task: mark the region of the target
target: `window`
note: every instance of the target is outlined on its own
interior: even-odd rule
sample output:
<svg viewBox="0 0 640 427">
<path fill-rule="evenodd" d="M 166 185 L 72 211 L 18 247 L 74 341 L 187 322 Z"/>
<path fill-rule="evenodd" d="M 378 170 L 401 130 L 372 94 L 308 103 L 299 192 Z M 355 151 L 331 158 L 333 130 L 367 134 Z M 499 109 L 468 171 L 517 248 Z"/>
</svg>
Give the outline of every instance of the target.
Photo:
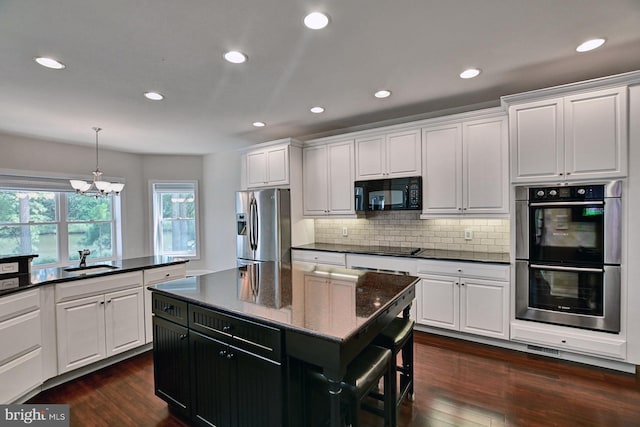
<svg viewBox="0 0 640 427">
<path fill-rule="evenodd" d="M 96 198 L 79 195 L 73 192 L 33 190 L 28 188 L 18 189 L 19 183 L 6 188 L 7 184 L 0 181 L 0 255 L 7 256 L 22 254 L 38 254 L 33 260 L 34 267 L 52 267 L 68 265 L 72 261 L 80 260 L 78 251 L 86 248 L 91 250 L 90 259 L 110 260 L 118 256 L 117 246 L 118 238 L 117 234 L 120 209 L 119 201 L 111 197 Z M 59 180 L 53 180 L 48 184 L 55 183 Z M 28 179 L 23 184 L 28 187 Z M 61 187 L 65 184 L 58 183 Z"/>
<path fill-rule="evenodd" d="M 186 182 L 155 182 L 151 183 L 153 199 L 153 240 L 154 254 L 198 258 L 198 216 L 197 193 L 197 182 L 193 181 Z"/>
</svg>

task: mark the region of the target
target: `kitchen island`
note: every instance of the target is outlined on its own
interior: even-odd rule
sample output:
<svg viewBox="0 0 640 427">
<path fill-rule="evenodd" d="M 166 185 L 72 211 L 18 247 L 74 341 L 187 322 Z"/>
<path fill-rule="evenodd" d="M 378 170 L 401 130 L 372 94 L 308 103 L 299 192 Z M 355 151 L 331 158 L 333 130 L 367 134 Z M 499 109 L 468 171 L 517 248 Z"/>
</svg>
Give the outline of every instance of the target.
<svg viewBox="0 0 640 427">
<path fill-rule="evenodd" d="M 153 285 L 155 393 L 167 402 L 174 411 L 200 425 L 234 426 L 239 425 L 262 426 L 311 425 L 312 421 L 304 375 L 306 369 L 321 370 L 328 380 L 329 387 L 322 402 L 312 403 L 330 408 L 331 426 L 341 425 L 340 385 L 349 364 L 393 318 L 402 313 L 406 315 L 415 295 L 416 277 L 361 271 L 299 263 L 287 266 L 266 262 L 210 274 Z"/>
</svg>

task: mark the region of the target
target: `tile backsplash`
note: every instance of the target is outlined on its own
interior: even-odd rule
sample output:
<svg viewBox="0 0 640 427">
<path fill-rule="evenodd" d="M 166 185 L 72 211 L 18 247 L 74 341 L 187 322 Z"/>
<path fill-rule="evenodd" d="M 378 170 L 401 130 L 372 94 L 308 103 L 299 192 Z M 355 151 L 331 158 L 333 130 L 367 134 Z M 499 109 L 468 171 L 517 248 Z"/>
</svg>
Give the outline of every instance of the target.
<svg viewBox="0 0 640 427">
<path fill-rule="evenodd" d="M 510 219 L 452 219 L 444 218 L 421 220 L 418 212 L 375 212 L 361 218 L 353 219 L 315 219 L 314 231 L 316 243 L 347 244 L 373 246 L 393 246 L 456 250 L 478 252 L 489 252 L 508 253 L 510 245 Z M 471 230 L 472 240 L 465 240 L 465 230 Z M 343 236 L 343 230 L 346 226 L 348 236 Z"/>
</svg>

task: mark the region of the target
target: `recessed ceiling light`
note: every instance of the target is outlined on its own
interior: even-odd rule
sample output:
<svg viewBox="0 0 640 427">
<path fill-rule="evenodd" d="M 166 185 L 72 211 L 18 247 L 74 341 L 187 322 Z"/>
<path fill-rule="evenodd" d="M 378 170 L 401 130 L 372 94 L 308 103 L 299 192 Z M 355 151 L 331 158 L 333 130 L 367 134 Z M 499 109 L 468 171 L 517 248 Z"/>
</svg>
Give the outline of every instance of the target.
<svg viewBox="0 0 640 427">
<path fill-rule="evenodd" d="M 317 107 L 313 107 L 309 110 L 313 113 L 320 114 L 318 113 L 322 113 L 326 110 L 322 107 L 316 106 Z"/>
<path fill-rule="evenodd" d="M 52 69 L 63 69 L 67 66 L 66 65 L 52 58 L 44 57 L 37 57 L 33 59 L 39 64 L 45 67 Z"/>
<path fill-rule="evenodd" d="M 265 127 L 266 125 L 266 123 L 259 121 L 255 121 L 257 122 L 253 122 L 253 126 L 256 127 Z"/>
<path fill-rule="evenodd" d="M 577 52 L 585 52 L 593 50 L 601 46 L 605 43 L 605 39 L 601 38 L 598 38 L 594 39 L 588 40 L 579 45 L 576 49 Z"/>
<path fill-rule="evenodd" d="M 248 57 L 244 54 L 238 51 L 229 51 L 224 54 L 224 58 L 229 62 L 238 64 L 246 62 L 247 58 Z"/>
<path fill-rule="evenodd" d="M 316 30 L 324 28 L 328 25 L 329 19 L 327 15 L 323 13 L 319 12 L 313 12 L 309 14 L 304 18 L 304 23 L 308 28 Z"/>
<path fill-rule="evenodd" d="M 481 71 L 479 69 L 473 68 L 469 68 L 460 73 L 460 78 L 467 79 L 473 78 L 479 75 Z"/>
<path fill-rule="evenodd" d="M 145 92 L 144 95 L 147 99 L 154 100 L 163 100 L 164 98 L 165 97 L 161 94 L 156 92 Z"/>
<path fill-rule="evenodd" d="M 387 90 L 380 90 L 376 92 L 375 92 L 374 96 L 377 98 L 386 98 L 390 96 L 391 95 L 391 91 Z"/>
</svg>

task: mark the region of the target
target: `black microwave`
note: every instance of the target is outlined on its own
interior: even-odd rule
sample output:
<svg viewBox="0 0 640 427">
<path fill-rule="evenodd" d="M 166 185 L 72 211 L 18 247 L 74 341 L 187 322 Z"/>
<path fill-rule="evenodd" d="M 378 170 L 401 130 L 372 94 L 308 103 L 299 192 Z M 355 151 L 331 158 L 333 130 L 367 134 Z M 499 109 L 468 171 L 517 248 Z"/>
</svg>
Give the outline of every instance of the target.
<svg viewBox="0 0 640 427">
<path fill-rule="evenodd" d="M 422 180 L 420 176 L 413 177 L 361 181 L 356 181 L 354 186 L 355 202 L 355 211 L 406 210 L 422 210 Z"/>
</svg>

